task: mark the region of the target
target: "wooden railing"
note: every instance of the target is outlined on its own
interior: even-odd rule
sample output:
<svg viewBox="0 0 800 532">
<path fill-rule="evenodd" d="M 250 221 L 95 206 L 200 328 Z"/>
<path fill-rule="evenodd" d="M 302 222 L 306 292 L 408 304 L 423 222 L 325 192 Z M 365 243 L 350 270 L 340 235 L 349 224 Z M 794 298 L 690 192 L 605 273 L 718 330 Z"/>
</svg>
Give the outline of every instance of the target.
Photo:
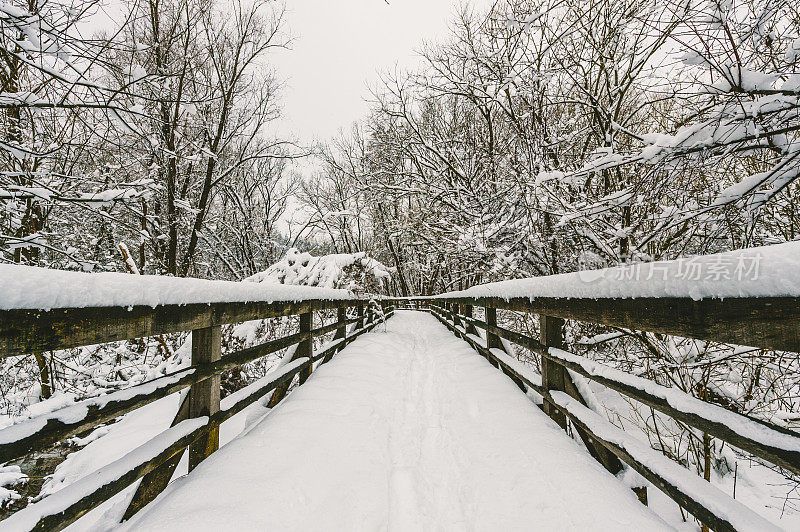
<svg viewBox="0 0 800 532">
<path fill-rule="evenodd" d="M 191 366 L 138 385 L 75 403 L 54 412 L 38 416 L 0 430 L 0 464 L 43 449 L 159 399 L 188 388 L 170 428 L 116 462 L 47 497 L 45 511 L 33 504 L 0 522 L 1 527 L 17 530 L 60 530 L 136 481 L 142 479 L 124 515 L 127 520 L 166 487 L 184 452 L 188 447 L 190 471 L 219 447 L 219 425 L 272 391 L 267 406 L 272 407 L 282 400 L 296 374 L 301 385 L 310 375 L 315 363 L 325 363 L 349 343 L 392 315 L 393 309 L 387 299 L 371 303 L 366 299 L 345 300 L 306 300 L 298 302 L 252 302 L 120 307 L 67 308 L 48 310 L 0 310 L 0 357 L 33 353 L 191 330 Z M 221 356 L 221 326 L 250 320 L 299 315 L 299 331 L 294 334 Z M 240 391 L 220 400 L 220 376 L 223 372 L 297 344 L 290 361 Z M 313 329 L 314 312 L 336 309 L 337 320 Z M 313 353 L 313 338 L 335 331 L 333 341 Z"/>
<path fill-rule="evenodd" d="M 625 463 L 713 530 L 774 530 L 774 525 L 717 488 L 610 423 L 605 417 L 587 407 L 587 401 L 570 372 L 601 384 L 752 455 L 800 476 L 800 433 L 708 403 L 675 389 L 605 366 L 564 350 L 563 339 L 564 319 L 570 319 L 642 331 L 650 331 L 692 338 L 795 352 L 800 351 L 800 298 L 786 297 L 730 298 L 725 299 L 657 298 L 616 299 L 612 298 L 478 298 L 437 296 L 404 300 L 402 304 L 412 308 L 428 310 L 454 333 L 506 374 L 523 390 L 533 389 L 542 398 L 542 409 L 564 429 L 570 422 L 592 456 L 613 474 L 619 473 Z M 535 338 L 498 326 L 497 309 L 538 315 L 540 338 Z M 541 356 L 541 375 L 504 349 L 502 339 L 521 346 Z M 473 318 L 474 307 L 483 307 L 485 320 Z M 646 503 L 646 491 L 634 490 L 642 501 Z"/>
<path fill-rule="evenodd" d="M 139 385 L 83 401 L 0 430 L 0 462 L 6 462 L 78 434 L 156 400 L 188 388 L 170 428 L 116 462 L 46 498 L 47 511 L 30 506 L 1 523 L 22 530 L 60 530 L 137 480 L 142 479 L 123 518 L 129 518 L 166 487 L 185 449 L 189 449 L 190 470 L 217 449 L 219 424 L 271 392 L 269 407 L 280 402 L 296 375 L 303 384 L 316 363 L 326 362 L 341 348 L 379 323 L 365 299 L 255 302 L 36 310 L 0 310 L 0 357 L 38 352 L 192 330 L 192 366 Z M 441 296 L 422 298 L 381 298 L 378 303 L 387 317 L 399 306 L 427 310 L 508 376 L 522 389 L 540 395 L 543 410 L 565 429 L 570 422 L 590 453 L 614 475 L 622 471 L 624 462 L 714 530 L 763 530 L 773 527 L 768 521 L 694 474 L 624 432 L 590 408 L 571 372 L 599 383 L 735 447 L 796 474 L 800 474 L 800 436 L 793 431 L 704 402 L 689 395 L 597 363 L 563 350 L 564 319 L 793 352 L 800 352 L 800 298 L 739 298 L 694 300 L 687 298 L 584 299 L 580 298 L 478 298 Z M 298 333 L 222 356 L 220 326 L 250 320 L 299 315 Z M 297 344 L 292 360 L 252 384 L 220 401 L 220 373 Z M 498 325 L 497 310 L 538 314 L 540 334 L 537 339 Z M 541 375 L 506 351 L 503 339 L 519 345 L 541 356 Z M 337 321 L 314 328 L 314 312 L 337 309 Z M 315 353 L 312 349 L 312 338 L 335 331 L 334 341 Z M 484 320 L 474 318 L 473 308 L 483 307 Z M 646 502 L 646 492 L 637 490 L 640 499 Z"/>
</svg>

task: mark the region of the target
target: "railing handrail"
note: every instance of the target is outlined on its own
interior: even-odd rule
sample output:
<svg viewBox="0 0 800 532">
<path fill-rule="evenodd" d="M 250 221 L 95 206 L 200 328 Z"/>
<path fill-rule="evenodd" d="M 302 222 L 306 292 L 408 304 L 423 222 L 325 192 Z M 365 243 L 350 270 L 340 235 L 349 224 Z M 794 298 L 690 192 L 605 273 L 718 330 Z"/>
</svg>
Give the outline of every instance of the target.
<svg viewBox="0 0 800 532">
<path fill-rule="evenodd" d="M 635 330 L 784 351 L 800 352 L 800 297 L 779 296 L 739 297 L 694 299 L 686 297 L 608 298 L 569 298 L 517 297 L 508 299 L 496 297 L 430 296 L 420 299 L 432 302 L 436 301 L 478 307 L 485 307 L 543 315 Z"/>
<path fill-rule="evenodd" d="M 56 308 L 48 310 L 34 309 L 12 309 L 0 310 L 0 357 L 76 347 L 198 329 L 253 320 L 294 315 L 321 310 L 335 309 L 343 305 L 352 306 L 368 303 L 369 298 L 352 298 L 346 299 L 308 299 L 304 300 L 201 303 L 160 305 L 153 307 L 144 305 L 126 306 Z"/>
<path fill-rule="evenodd" d="M 800 271 L 791 259 L 800 256 L 800 241 L 787 243 L 668 261 L 630 263 L 612 268 L 487 283 L 426 298 L 460 304 L 526 312 L 626 328 L 800 353 Z M 89 274 L 16 265 L 0 265 L 0 356 L 73 347 L 238 322 L 256 318 L 296 314 L 360 301 L 346 291 L 314 287 L 154 276 L 135 276 L 118 273 Z M 422 298 L 390 298 L 397 303 Z"/>
<path fill-rule="evenodd" d="M 669 297 L 651 298 L 501 298 L 445 296 L 428 296 L 413 298 L 379 298 L 379 300 L 397 303 L 413 301 L 445 301 L 456 304 L 525 312 L 625 328 L 769 349 L 800 352 L 800 297 L 743 297 L 694 299 Z M 200 303 L 179 305 L 58 308 L 49 310 L 29 309 L 0 310 L 0 356 L 6 356 L 68 348 L 189 330 L 250 320 L 299 314 L 312 311 L 336 308 L 343 304 L 351 306 L 367 302 L 363 297 L 339 300 L 313 300 L 297 301 Z"/>
</svg>

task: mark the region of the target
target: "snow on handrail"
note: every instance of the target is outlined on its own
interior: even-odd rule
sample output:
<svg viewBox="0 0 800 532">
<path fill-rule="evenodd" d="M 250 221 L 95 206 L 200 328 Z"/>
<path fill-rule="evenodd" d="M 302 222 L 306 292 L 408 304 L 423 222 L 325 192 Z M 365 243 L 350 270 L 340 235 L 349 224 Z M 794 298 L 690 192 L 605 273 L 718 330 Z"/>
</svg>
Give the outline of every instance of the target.
<svg viewBox="0 0 800 532">
<path fill-rule="evenodd" d="M 239 302 L 296 302 L 314 300 L 348 300 L 355 298 L 348 290 L 264 283 L 253 283 L 146 275 L 132 275 L 120 273 L 87 273 L 57 270 L 27 266 L 3 264 L 0 268 L 0 310 L 29 309 L 45 310 L 61 308 L 120 307 L 226 303 Z"/>
<path fill-rule="evenodd" d="M 590 299 L 613 298 L 690 298 L 694 300 L 745 297 L 800 297 L 800 241 L 667 261 L 639 262 L 611 268 L 495 282 L 474 286 L 465 290 L 448 292 L 433 297 L 437 299 L 460 298 L 586 298 Z"/>
</svg>

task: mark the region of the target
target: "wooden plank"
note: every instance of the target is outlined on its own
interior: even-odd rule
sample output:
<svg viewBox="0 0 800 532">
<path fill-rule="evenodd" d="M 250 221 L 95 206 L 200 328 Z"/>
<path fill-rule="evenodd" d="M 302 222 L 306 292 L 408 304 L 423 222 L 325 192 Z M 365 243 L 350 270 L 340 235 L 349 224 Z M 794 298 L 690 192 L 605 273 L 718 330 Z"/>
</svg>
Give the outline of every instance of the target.
<svg viewBox="0 0 800 532">
<path fill-rule="evenodd" d="M 40 351 L 47 351 L 197 329 L 251 320 L 299 314 L 310 311 L 336 308 L 343 304 L 354 305 L 364 300 L 354 299 L 342 301 L 319 300 L 298 302 L 248 302 L 179 305 L 116 307 L 99 307 L 44 310 L 0 310 L 0 356 L 18 355 Z"/>
<path fill-rule="evenodd" d="M 189 416 L 192 418 L 204 416 L 212 416 L 220 410 L 220 375 L 215 375 L 191 386 L 189 394 Z M 219 361 L 221 357 L 221 326 L 192 330 L 192 365 L 200 367 Z M 207 434 L 190 445 L 189 452 L 189 471 L 193 470 L 199 463 L 219 448 L 219 426 L 211 426 Z"/>
<path fill-rule="evenodd" d="M 606 298 L 595 299 L 577 298 L 513 298 L 508 300 L 501 298 L 435 298 L 431 301 L 489 306 L 500 309 L 542 314 L 562 318 L 699 339 L 794 352 L 800 352 L 800 297 L 766 297 L 693 300 L 689 298 L 673 298 L 665 297 L 628 299 Z"/>
<path fill-rule="evenodd" d="M 734 446 L 789 470 L 796 474 L 800 474 L 800 452 L 778 448 L 744 436 L 736 432 L 726 424 L 710 420 L 695 414 L 674 408 L 667 400 L 639 388 L 614 379 L 589 373 L 582 365 L 559 357 L 553 354 L 544 354 L 543 360 L 550 360 L 552 364 L 558 364 L 573 371 L 668 415 L 673 418 L 701 430 Z M 797 433 L 788 429 L 754 418 L 731 412 L 734 415 L 740 416 L 749 422 L 753 422 L 767 431 L 773 431 L 800 439 Z"/>
</svg>

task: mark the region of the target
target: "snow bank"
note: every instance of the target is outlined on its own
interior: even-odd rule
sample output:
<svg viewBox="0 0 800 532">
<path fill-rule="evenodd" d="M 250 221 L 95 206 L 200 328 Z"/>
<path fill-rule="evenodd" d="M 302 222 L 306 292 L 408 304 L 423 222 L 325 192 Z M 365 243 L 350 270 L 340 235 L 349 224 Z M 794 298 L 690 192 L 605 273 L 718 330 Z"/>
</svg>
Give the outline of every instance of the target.
<svg viewBox="0 0 800 532">
<path fill-rule="evenodd" d="M 0 310 L 17 309 L 40 309 L 47 310 L 55 308 L 144 305 L 154 307 L 159 305 L 205 303 L 299 301 L 314 299 L 339 300 L 349 299 L 353 297 L 348 291 L 305 286 L 292 286 L 261 283 L 262 284 L 147 275 L 134 275 L 119 273 L 86 273 L 7 264 L 0 266 Z"/>
<path fill-rule="evenodd" d="M 465 290 L 446 293 L 437 297 L 497 297 L 507 299 L 518 297 L 605 298 L 666 297 L 689 297 L 695 300 L 707 298 L 800 296 L 800 241 L 677 260 L 633 264 L 611 268 L 483 284 Z"/>
<path fill-rule="evenodd" d="M 264 270 L 244 280 L 259 283 L 276 283 L 288 285 L 300 285 L 327 288 L 334 288 L 343 286 L 346 276 L 345 271 L 350 268 L 359 268 L 363 273 L 363 277 L 372 276 L 380 284 L 390 278 L 389 268 L 378 261 L 370 257 L 364 252 L 325 255 L 317 257 L 310 254 L 301 252 L 294 247 L 287 251 L 285 258 Z"/>
<path fill-rule="evenodd" d="M 28 479 L 26 475 L 22 473 L 19 466 L 9 465 L 4 466 L 0 466 L 0 506 L 4 507 L 10 501 L 19 499 L 21 497 L 19 493 L 12 488 L 19 484 L 26 482 Z"/>
</svg>

